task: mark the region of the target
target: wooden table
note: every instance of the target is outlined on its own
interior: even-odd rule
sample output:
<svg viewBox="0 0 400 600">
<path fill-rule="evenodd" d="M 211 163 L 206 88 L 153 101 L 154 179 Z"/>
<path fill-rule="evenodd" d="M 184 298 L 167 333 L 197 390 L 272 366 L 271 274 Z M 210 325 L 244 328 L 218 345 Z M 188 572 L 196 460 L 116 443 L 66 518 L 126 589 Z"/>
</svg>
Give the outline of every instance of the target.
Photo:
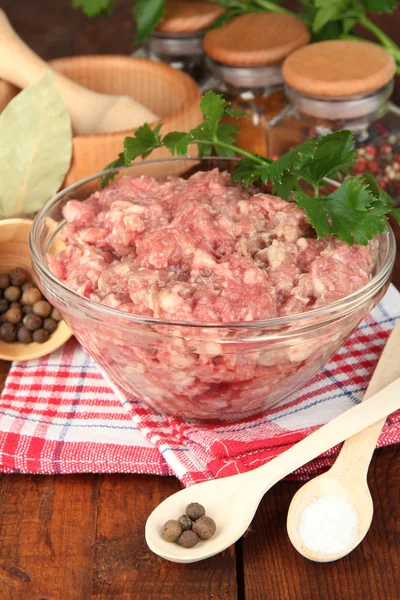
<svg viewBox="0 0 400 600">
<path fill-rule="evenodd" d="M 250 530 L 242 540 L 221 555 L 200 563 L 184 566 L 166 562 L 150 553 L 144 541 L 144 523 L 151 510 L 163 499 L 180 488 L 180 483 L 174 478 L 132 475 L 87 475 L 55 476 L 2 475 L 0 479 L 0 600 L 309 600 L 399 600 L 400 573 L 400 446 L 377 450 L 371 465 L 369 481 L 375 507 L 375 518 L 367 538 L 351 555 L 336 563 L 321 565 L 306 561 L 292 547 L 284 530 L 289 502 L 301 484 L 284 481 L 275 486 L 262 502 Z M 51 0 L 31 1 L 3 0 L 2 5 L 19 33 L 45 58 L 70 54 L 102 52 L 129 52 L 131 38 L 130 1 L 121 2 L 112 27 L 104 18 L 92 23 L 70 9 L 70 0 L 58 0 L 56 10 Z M 0 389 L 10 365 L 0 361 Z M 400 253 L 394 281 L 400 288 Z M 396 23 L 387 18 L 386 22 L 395 30 Z"/>
</svg>

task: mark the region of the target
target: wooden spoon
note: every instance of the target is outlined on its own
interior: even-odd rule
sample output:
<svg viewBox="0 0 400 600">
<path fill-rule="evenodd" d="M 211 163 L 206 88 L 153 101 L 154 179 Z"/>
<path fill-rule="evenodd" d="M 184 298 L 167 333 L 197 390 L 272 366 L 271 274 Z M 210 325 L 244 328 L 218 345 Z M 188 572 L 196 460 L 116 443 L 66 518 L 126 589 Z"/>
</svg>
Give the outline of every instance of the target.
<svg viewBox="0 0 400 600">
<path fill-rule="evenodd" d="M 170 561 L 182 563 L 192 563 L 212 556 L 227 548 L 243 535 L 253 518 L 262 497 L 274 484 L 293 471 L 344 440 L 368 427 L 400 408 L 400 378 L 383 390 L 337 417 L 268 463 L 250 472 L 229 477 L 205 482 L 179 491 L 165 500 L 152 512 L 147 521 L 145 531 L 147 544 L 153 552 Z M 200 502 L 206 509 L 207 514 L 214 519 L 217 525 L 217 532 L 210 540 L 200 542 L 193 548 L 187 550 L 175 543 L 170 543 L 161 538 L 160 531 L 162 526 L 167 520 L 177 518 L 185 512 L 185 507 L 192 502 Z"/>
<path fill-rule="evenodd" d="M 151 123 L 158 120 L 157 116 L 148 109 L 130 97 L 98 93 L 87 89 L 53 70 L 53 77 L 56 85 L 62 96 L 70 116 L 73 129 L 76 134 L 106 133 L 135 128 L 145 122 Z M 0 9 L 0 45 L 1 49 L 0 72 L 0 78 L 22 88 L 35 82 L 42 77 L 44 73 L 50 69 L 49 65 L 31 50 L 19 37 L 13 29 L 2 9 Z"/>
<path fill-rule="evenodd" d="M 359 433 L 346 440 L 336 461 L 329 471 L 308 482 L 295 494 L 290 505 L 287 520 L 287 530 L 291 541 L 295 547 L 302 555 L 311 560 L 321 562 L 329 562 L 343 557 L 353 550 L 362 540 L 368 532 L 373 516 L 373 504 L 367 481 L 368 468 L 380 434 L 385 422 L 384 418 Z M 332 496 L 345 498 L 355 508 L 358 515 L 358 535 L 352 544 L 342 552 L 329 554 L 310 550 L 303 542 L 299 534 L 299 523 L 303 512 L 310 503 L 323 497 Z M 400 321 L 395 327 L 391 334 L 373 375 L 363 400 L 365 401 L 400 377 Z"/>
</svg>

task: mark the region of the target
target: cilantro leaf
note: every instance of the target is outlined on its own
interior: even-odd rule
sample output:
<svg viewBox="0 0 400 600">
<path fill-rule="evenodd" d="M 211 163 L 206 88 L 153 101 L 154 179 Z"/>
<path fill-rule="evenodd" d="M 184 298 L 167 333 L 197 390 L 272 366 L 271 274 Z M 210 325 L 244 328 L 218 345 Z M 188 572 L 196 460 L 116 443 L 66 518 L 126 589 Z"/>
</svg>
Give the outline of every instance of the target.
<svg viewBox="0 0 400 600">
<path fill-rule="evenodd" d="M 137 32 L 134 41 L 136 43 L 141 43 L 148 37 L 159 22 L 163 17 L 165 9 L 166 0 L 136 0 L 136 5 L 133 12 L 134 17 L 136 21 Z"/>
<path fill-rule="evenodd" d="M 366 10 L 373 12 L 381 13 L 385 12 L 390 13 L 396 8 L 397 4 L 397 0 L 364 0 L 363 2 L 365 6 Z"/>
<path fill-rule="evenodd" d="M 172 155 L 184 156 L 188 156 L 188 148 L 191 141 L 189 133 L 183 132 L 169 132 L 163 139 L 163 145 L 168 148 Z"/>
<path fill-rule="evenodd" d="M 317 10 L 314 17 L 313 24 L 313 30 L 317 32 L 321 30 L 329 21 L 337 20 L 343 18 L 344 14 L 353 3 L 352 0 L 315 0 L 315 6 Z"/>
<path fill-rule="evenodd" d="M 299 175 L 313 186 L 317 186 L 324 177 L 333 176 L 337 171 L 347 172 L 351 169 L 355 160 L 354 145 L 354 137 L 351 131 L 342 130 L 334 133 L 323 136 L 316 141 L 315 150 L 311 159 L 302 166 Z"/>
<path fill-rule="evenodd" d="M 221 95 L 213 93 L 212 91 L 209 91 L 204 94 L 200 103 L 200 108 L 205 118 L 211 125 L 210 130 L 212 135 L 215 135 L 217 131 L 218 125 L 225 113 L 225 111 L 228 107 L 229 103 L 223 99 Z"/>
<path fill-rule="evenodd" d="M 126 137 L 124 141 L 124 148 L 125 164 L 128 165 L 136 158 L 140 156 L 144 159 L 155 149 L 163 146 L 159 133 L 162 125 L 158 125 L 153 129 L 146 123 L 137 129 L 133 137 Z"/>
<path fill-rule="evenodd" d="M 300 191 L 293 193 L 298 206 L 304 209 L 309 221 L 316 231 L 319 238 L 328 235 L 333 235 L 351 245 L 355 243 L 365 245 L 376 235 L 386 231 L 387 215 L 390 209 L 381 196 L 375 196 L 363 181 L 354 177 L 349 177 L 334 192 L 324 197 L 312 197 L 305 193 Z"/>
<path fill-rule="evenodd" d="M 89 17 L 93 17 L 100 14 L 104 14 L 109 15 L 112 11 L 114 3 L 114 0 L 73 0 L 72 3 L 73 8 L 81 8 L 85 15 Z"/>
</svg>

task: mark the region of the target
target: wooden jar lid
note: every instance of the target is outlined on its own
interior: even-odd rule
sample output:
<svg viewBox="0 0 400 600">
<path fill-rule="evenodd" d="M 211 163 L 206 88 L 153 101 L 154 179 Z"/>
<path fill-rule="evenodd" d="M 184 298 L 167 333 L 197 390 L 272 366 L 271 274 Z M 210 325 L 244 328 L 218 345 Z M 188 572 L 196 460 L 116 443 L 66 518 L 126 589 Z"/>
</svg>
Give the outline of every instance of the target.
<svg viewBox="0 0 400 600">
<path fill-rule="evenodd" d="M 172 0 L 167 2 L 164 17 L 157 27 L 157 32 L 164 33 L 186 34 L 203 31 L 207 28 L 224 12 L 224 8 L 216 4 L 205 1 Z"/>
<path fill-rule="evenodd" d="M 386 50 L 372 43 L 367 42 L 344 40 L 335 40 L 316 43 L 299 49 L 285 59 L 282 69 L 283 78 L 289 86 L 304 94 L 328 97 L 350 96 L 368 93 L 383 87 L 395 76 L 395 63 L 393 58 Z"/>
<path fill-rule="evenodd" d="M 289 15 L 266 13 L 250 13 L 233 19 L 223 27 L 207 32 L 204 38 L 204 50 L 213 59 L 218 62 L 234 66 L 257 66 L 275 64 L 281 61 L 296 49 L 308 43 L 311 35 L 305 25 L 298 19 Z"/>
</svg>

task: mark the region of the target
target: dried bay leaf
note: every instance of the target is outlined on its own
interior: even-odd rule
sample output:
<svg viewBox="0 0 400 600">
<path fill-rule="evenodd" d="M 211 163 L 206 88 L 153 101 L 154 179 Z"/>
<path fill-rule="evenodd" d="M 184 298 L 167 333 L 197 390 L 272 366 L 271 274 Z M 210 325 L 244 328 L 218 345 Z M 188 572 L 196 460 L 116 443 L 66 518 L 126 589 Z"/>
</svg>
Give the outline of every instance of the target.
<svg viewBox="0 0 400 600">
<path fill-rule="evenodd" d="M 58 191 L 70 166 L 72 151 L 72 134 L 69 116 L 62 99 L 55 85 L 50 70 L 37 82 L 21 91 L 6 107 L 0 115 L 0 218 L 19 216 L 36 212 Z"/>
</svg>

